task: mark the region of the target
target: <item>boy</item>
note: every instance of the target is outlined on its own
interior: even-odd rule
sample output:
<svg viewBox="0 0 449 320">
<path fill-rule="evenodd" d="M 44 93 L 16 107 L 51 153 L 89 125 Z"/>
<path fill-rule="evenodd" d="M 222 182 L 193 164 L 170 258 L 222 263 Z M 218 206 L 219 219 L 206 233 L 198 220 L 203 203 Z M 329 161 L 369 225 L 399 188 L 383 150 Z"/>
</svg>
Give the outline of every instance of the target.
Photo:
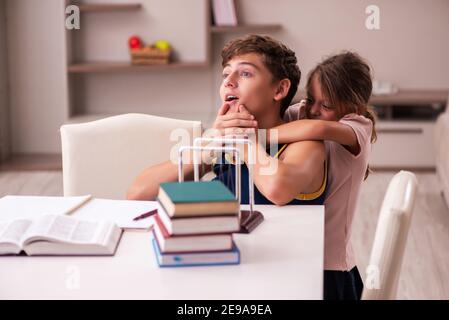
<svg viewBox="0 0 449 320">
<path fill-rule="evenodd" d="M 222 50 L 223 81 L 220 87 L 220 96 L 223 103 L 218 113 L 214 128 L 221 129 L 252 126 L 262 129 L 269 129 L 283 123 L 282 118 L 297 90 L 301 75 L 294 52 L 279 42 L 267 36 L 250 35 L 230 42 Z M 292 204 L 323 204 L 327 172 L 325 158 L 325 151 L 323 143 L 318 141 L 301 141 L 280 146 L 279 152 L 273 156 L 267 153 L 265 147 L 255 143 L 255 161 L 253 165 L 252 177 L 255 184 L 255 203 L 268 203 L 277 205 Z M 156 197 L 161 182 L 177 181 L 177 164 L 168 161 L 161 164 L 147 168 L 135 180 L 128 191 L 127 198 L 137 200 L 150 200 Z M 232 190 L 234 183 L 233 179 L 235 167 L 231 164 L 221 164 L 214 167 L 217 178 L 222 181 Z M 246 166 L 242 166 L 242 179 L 241 183 L 242 203 L 248 203 L 248 172 Z M 263 175 L 263 164 L 277 168 L 272 174 Z M 186 175 L 191 177 L 193 173 L 193 164 L 186 164 L 184 170 Z M 245 164 L 249 163 L 246 151 L 244 155 Z"/>
</svg>

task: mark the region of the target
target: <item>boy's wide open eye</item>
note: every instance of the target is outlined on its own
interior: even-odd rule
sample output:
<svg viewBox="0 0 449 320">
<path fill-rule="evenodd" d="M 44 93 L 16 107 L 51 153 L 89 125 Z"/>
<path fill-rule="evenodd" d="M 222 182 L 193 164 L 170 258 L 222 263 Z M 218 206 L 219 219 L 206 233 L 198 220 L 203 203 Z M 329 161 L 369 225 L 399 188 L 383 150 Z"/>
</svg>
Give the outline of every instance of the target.
<svg viewBox="0 0 449 320">
<path fill-rule="evenodd" d="M 243 77 L 247 77 L 246 78 L 253 76 L 251 75 L 253 74 L 247 71 L 243 71 L 239 74 Z"/>
<path fill-rule="evenodd" d="M 232 70 L 231 69 L 229 66 L 227 66 L 223 69 L 222 74 L 222 78 L 225 79 L 230 75 Z"/>
</svg>

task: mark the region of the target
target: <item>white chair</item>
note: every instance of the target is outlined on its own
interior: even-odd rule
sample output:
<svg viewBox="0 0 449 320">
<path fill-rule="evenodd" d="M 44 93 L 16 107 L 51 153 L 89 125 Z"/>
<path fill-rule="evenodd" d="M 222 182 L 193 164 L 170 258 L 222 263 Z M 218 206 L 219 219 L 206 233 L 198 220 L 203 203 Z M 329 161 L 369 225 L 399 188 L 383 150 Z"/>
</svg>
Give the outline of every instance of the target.
<svg viewBox="0 0 449 320">
<path fill-rule="evenodd" d="M 178 147 L 192 144 L 194 138 L 201 136 L 201 122 L 180 120 L 141 114 L 124 114 L 86 123 L 62 125 L 61 134 L 63 165 L 63 178 L 64 196 L 71 196 L 89 194 L 95 197 L 111 199 L 125 199 L 127 189 L 138 174 L 147 166 L 155 164 L 171 159 L 177 159 L 177 153 Z"/>
<path fill-rule="evenodd" d="M 367 270 L 367 274 L 362 299 L 367 300 L 390 300 L 396 298 L 397 289 L 405 246 L 410 225 L 417 189 L 417 181 L 416 177 L 412 172 L 400 171 L 392 179 L 388 187 L 381 209 L 376 231 L 369 264 Z"/>
</svg>

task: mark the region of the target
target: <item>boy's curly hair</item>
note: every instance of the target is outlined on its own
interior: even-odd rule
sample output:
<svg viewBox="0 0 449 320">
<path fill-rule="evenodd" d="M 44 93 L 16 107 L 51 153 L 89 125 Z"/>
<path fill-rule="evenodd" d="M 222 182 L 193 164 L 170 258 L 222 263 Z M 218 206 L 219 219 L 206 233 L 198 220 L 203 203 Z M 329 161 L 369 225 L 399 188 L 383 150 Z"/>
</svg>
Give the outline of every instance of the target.
<svg viewBox="0 0 449 320">
<path fill-rule="evenodd" d="M 280 42 L 268 36 L 262 35 L 247 35 L 247 36 L 233 40 L 226 44 L 221 53 L 223 68 L 233 57 L 250 53 L 256 53 L 263 57 L 263 61 L 265 65 L 272 74 L 275 82 L 286 78 L 290 80 L 291 84 L 287 95 L 281 102 L 280 114 L 281 118 L 290 104 L 297 91 L 301 76 L 301 72 L 297 64 L 296 53 Z"/>
</svg>

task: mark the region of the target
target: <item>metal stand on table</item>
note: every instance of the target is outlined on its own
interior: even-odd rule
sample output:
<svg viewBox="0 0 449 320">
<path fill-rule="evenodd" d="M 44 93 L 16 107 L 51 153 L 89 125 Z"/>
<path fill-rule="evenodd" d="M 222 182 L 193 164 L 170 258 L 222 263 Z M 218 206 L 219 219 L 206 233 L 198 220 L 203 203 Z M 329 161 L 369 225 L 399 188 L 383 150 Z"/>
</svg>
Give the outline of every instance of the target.
<svg viewBox="0 0 449 320">
<path fill-rule="evenodd" d="M 179 183 L 184 180 L 182 155 L 185 150 L 189 150 L 193 151 L 194 177 L 194 181 L 199 181 L 199 170 L 198 151 L 216 151 L 229 152 L 235 155 L 236 166 L 235 177 L 236 184 L 235 193 L 236 198 L 239 203 L 241 202 L 241 170 L 240 153 L 238 149 L 234 147 L 208 147 L 198 146 L 199 143 L 204 142 L 219 142 L 224 143 L 249 144 L 249 163 L 248 167 L 249 175 L 249 200 L 250 210 L 240 210 L 239 215 L 240 227 L 240 233 L 249 233 L 255 229 L 264 219 L 262 212 L 254 210 L 254 186 L 251 174 L 252 158 L 252 146 L 251 141 L 244 139 L 231 139 L 209 138 L 197 138 L 194 142 L 194 146 L 187 146 L 179 148 L 178 177 Z"/>
</svg>

